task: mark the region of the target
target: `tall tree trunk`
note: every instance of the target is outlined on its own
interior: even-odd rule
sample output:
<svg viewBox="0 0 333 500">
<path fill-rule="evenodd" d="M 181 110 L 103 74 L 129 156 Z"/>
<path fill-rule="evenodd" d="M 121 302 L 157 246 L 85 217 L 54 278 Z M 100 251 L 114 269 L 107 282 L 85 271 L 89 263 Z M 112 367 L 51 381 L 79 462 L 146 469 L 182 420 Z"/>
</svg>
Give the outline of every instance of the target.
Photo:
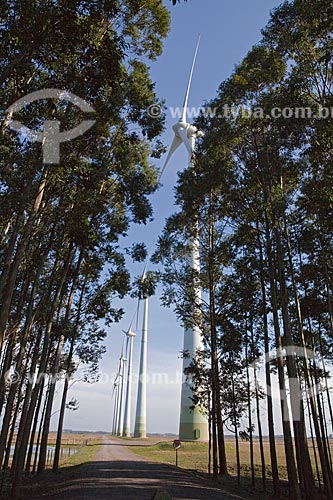
<svg viewBox="0 0 333 500">
<path fill-rule="evenodd" d="M 280 485 L 275 441 L 274 418 L 273 409 L 271 383 L 271 378 L 270 363 L 266 359 L 265 366 L 265 379 L 267 391 L 266 391 L 268 418 L 269 441 L 271 462 L 274 495 L 278 497 L 280 496 Z M 264 338 L 265 356 L 269 355 L 270 349 L 270 345 L 267 314 L 267 298 L 265 278 L 263 248 L 260 236 L 259 224 L 257 220 L 257 238 L 259 250 L 260 266 L 260 281 L 263 312 L 262 310 L 263 322 Z"/>
<path fill-rule="evenodd" d="M 26 472 L 30 472 L 31 463 L 34 447 L 36 432 L 39 418 L 40 414 L 40 410 L 42 403 L 44 391 L 44 385 L 41 385 L 40 392 L 36 408 L 32 427 L 31 431 L 29 448 L 28 450 L 25 467 Z M 36 448 L 35 453 L 37 456 L 37 450 Z"/>
<path fill-rule="evenodd" d="M 66 406 L 67 396 L 69 384 L 70 372 L 71 366 L 75 343 L 78 331 L 80 321 L 83 299 L 84 294 L 86 285 L 86 280 L 83 284 L 80 295 L 79 302 L 77 308 L 76 320 L 74 330 L 71 341 L 70 346 L 70 350 L 68 356 L 67 368 L 66 373 L 61 404 L 58 425 L 56 442 L 54 458 L 53 465 L 53 471 L 57 471 L 59 466 L 63 425 Z M 209 407 L 209 413 L 210 411 L 210 405 Z"/>
<path fill-rule="evenodd" d="M 16 436 L 16 440 L 14 452 L 12 460 L 11 470 L 11 474 L 13 477 L 15 471 L 18 458 L 21 449 L 21 445 L 23 434 L 25 424 L 30 402 L 33 389 L 33 380 L 36 370 L 40 354 L 39 351 L 43 333 L 42 328 L 40 328 L 37 335 L 36 342 L 29 371 L 27 383 L 25 390 L 23 405 L 21 411 L 19 426 L 18 431 Z"/>
<path fill-rule="evenodd" d="M 284 219 L 284 235 L 287 243 L 289 263 L 293 286 L 296 305 L 299 334 L 303 351 L 303 355 L 305 378 L 310 395 L 310 401 L 314 422 L 314 426 L 318 445 L 318 449 L 320 456 L 325 487 L 328 496 L 333 496 L 333 477 L 329 462 L 329 456 L 326 444 L 325 435 L 324 431 L 325 427 L 322 423 L 322 417 L 323 415 L 319 398 L 317 398 L 317 402 L 319 415 L 318 416 L 315 402 L 315 393 L 311 378 L 311 371 L 302 324 L 302 320 L 300 304 L 296 284 L 291 253 L 291 245 L 286 221 Z M 318 417 L 322 427 L 321 432 L 318 421 Z M 304 425 L 304 434 L 306 437 L 306 430 Z M 311 494 L 310 489 L 309 492 Z"/>
<path fill-rule="evenodd" d="M 245 334 L 246 337 L 245 342 L 246 369 L 247 394 L 248 419 L 249 429 L 249 438 L 250 454 L 251 472 L 251 476 L 252 486 L 255 487 L 255 481 L 254 458 L 253 434 L 252 419 L 252 407 L 251 386 L 249 372 L 249 346 L 247 328 L 247 324 Z"/>
<path fill-rule="evenodd" d="M 4 260 L 2 272 L 0 278 L 0 296 L 1 298 L 9 275 L 11 265 L 15 251 L 16 246 L 19 233 L 24 220 L 23 213 L 17 215 L 15 224 L 14 225 L 12 233 L 7 244 L 7 246 Z"/>
<path fill-rule="evenodd" d="M 266 492 L 266 467 L 264 450 L 262 429 L 260 408 L 259 389 L 258 391 L 259 383 L 257 373 L 257 365 L 255 360 L 253 364 L 254 372 L 255 395 L 256 405 L 256 411 L 258 430 L 259 438 L 259 442 L 261 462 L 262 478 L 263 488 Z M 253 320 L 251 317 L 251 325 L 250 323 L 251 331 L 251 350 L 253 354 L 255 351 L 254 330 L 253 327 Z"/>
<path fill-rule="evenodd" d="M 212 193 L 210 199 L 209 230 L 209 250 L 208 263 L 209 285 L 209 310 L 210 320 L 211 342 L 212 385 L 212 412 L 215 413 L 215 417 L 212 422 L 216 421 L 217 433 L 217 440 L 216 445 L 218 449 L 219 463 L 219 473 L 222 475 L 227 475 L 228 473 L 223 425 L 221 399 L 221 390 L 217 343 L 216 317 L 215 298 L 214 252 L 215 252 L 214 231 L 215 217 L 214 212 L 214 208 L 212 204 Z M 214 448 L 214 438 L 213 440 L 213 450 Z"/>
<path fill-rule="evenodd" d="M 22 439 L 13 476 L 12 495 L 13 499 L 16 499 L 19 495 L 21 488 L 22 472 L 24 467 L 24 463 L 29 437 L 33 417 L 41 385 L 44 381 L 47 365 L 47 361 L 49 349 L 52 326 L 53 326 L 53 318 L 59 302 L 73 256 L 73 249 L 71 245 L 67 253 L 67 256 L 53 300 L 45 333 L 43 347 L 38 374 L 37 381 L 32 392 L 29 408 L 22 432 Z"/>
<path fill-rule="evenodd" d="M 329 456 L 325 440 L 325 427 L 322 422 L 321 416 L 322 414 L 320 401 L 317 398 L 318 404 L 318 413 L 316 406 L 316 398 L 315 389 L 312 379 L 313 375 L 315 378 L 316 384 L 320 382 L 317 378 L 317 372 L 313 373 L 305 346 L 305 342 L 303 330 L 301 331 L 301 337 L 304 348 L 305 373 L 306 381 L 309 393 L 309 402 L 311 409 L 311 414 L 316 437 L 318 450 L 322 471 L 325 490 L 328 497 L 333 496 L 333 477 L 332 470 L 329 463 Z M 313 341 L 314 337 L 312 332 L 312 328 L 309 316 L 307 319 L 310 336 L 312 340 L 312 350 L 315 347 Z M 320 321 L 318 326 L 319 332 L 319 338 L 321 343 Z M 299 311 L 300 316 L 300 307 L 299 300 L 297 304 Z M 305 286 L 305 296 L 307 292 L 307 290 Z"/>
<path fill-rule="evenodd" d="M 256 364 L 254 367 L 255 395 L 256 403 L 257 424 L 258 426 L 259 442 L 261 462 L 262 479 L 263 489 L 266 492 L 266 465 L 264 449 L 263 438 L 261 419 L 260 404 L 259 394 L 258 387 L 259 382 L 258 381 Z"/>
<path fill-rule="evenodd" d="M 40 418 L 38 433 L 37 437 L 36 444 L 34 459 L 32 473 L 35 474 L 37 469 L 38 461 L 38 454 L 40 446 L 40 443 L 43 425 L 45 414 L 47 402 L 48 387 L 47 386 L 47 391 L 45 395 L 43 407 L 42 412 Z"/>
<path fill-rule="evenodd" d="M 333 498 L 333 481 L 332 470 L 330 462 L 330 457 L 326 440 L 325 432 L 324 411 L 322 407 L 318 390 L 320 383 L 315 360 L 312 361 L 313 368 L 312 372 L 315 380 L 314 389 L 312 394 L 310 394 L 310 403 L 313 417 L 313 421 L 316 435 L 318 449 L 320 457 L 322 471 L 325 489 L 328 496 Z M 315 401 L 312 401 L 312 395 L 315 396 L 317 403 L 317 409 L 315 405 Z M 311 386 L 313 388 L 312 383 Z"/>
<path fill-rule="evenodd" d="M 289 487 L 290 497 L 296 500 L 301 500 L 301 496 L 299 486 L 296 467 L 290 423 L 289 412 L 287 404 L 287 396 L 284 371 L 284 363 L 282 351 L 282 346 L 278 314 L 278 306 L 275 279 L 275 265 L 272 253 L 272 241 L 271 239 L 267 212 L 265 214 L 266 249 L 269 273 L 270 289 L 272 311 L 274 327 L 277 358 L 278 374 L 280 394 L 280 403 L 281 409 L 285 451 L 288 474 Z"/>
<path fill-rule="evenodd" d="M 212 427 L 211 429 L 212 423 L 212 415 L 211 398 L 210 391 L 208 391 L 208 430 L 209 434 L 208 451 L 208 474 L 211 475 L 211 460 L 212 442 Z"/>
<path fill-rule="evenodd" d="M 311 411 L 309 402 L 309 398 L 307 397 L 306 399 L 308 412 L 309 418 L 309 422 L 311 438 L 315 462 L 316 471 L 317 475 L 317 479 L 319 487 L 320 493 L 322 493 L 322 489 L 320 473 L 319 468 L 317 453 L 313 430 L 312 419 Z M 322 494 L 321 497 L 322 499 Z"/>
<path fill-rule="evenodd" d="M 6 452 L 3 465 L 3 469 L 7 471 L 11 454 L 11 449 L 13 442 L 15 430 L 15 426 L 17 419 L 20 407 L 20 399 L 18 396 L 16 406 L 13 414 L 9 435 L 6 445 Z"/>
<path fill-rule="evenodd" d="M 8 390 L 8 381 L 7 376 L 9 372 L 12 365 L 13 359 L 13 353 L 16 342 L 18 332 L 18 328 L 15 328 L 15 330 L 10 336 L 8 340 L 5 348 L 5 352 L 3 362 L 1 367 L 0 384 L 0 415 L 1 415 L 3 408 L 7 390 Z M 0 464 L 1 462 L 1 456 L 0 458 Z"/>
<path fill-rule="evenodd" d="M 37 270 L 32 289 L 26 314 L 25 324 L 23 329 L 19 352 L 16 359 L 15 370 L 16 377 L 11 386 L 7 400 L 6 407 L 1 429 L 0 440 L 0 464 L 2 463 L 6 439 L 9 427 L 10 419 L 15 398 L 20 382 L 20 378 L 17 376 L 22 374 L 22 368 L 26 352 L 26 347 L 32 328 L 34 322 L 34 318 L 37 311 L 35 307 L 35 299 L 43 266 L 47 255 L 44 255 L 41 260 L 41 264 Z M 34 361 L 33 364 L 37 364 L 39 342 L 37 340 L 35 352 L 33 357 Z M 29 389 L 28 389 L 26 395 L 26 401 L 28 402 L 29 393 Z M 24 417 L 24 411 L 21 416 Z M 36 338 L 40 338 L 38 334 Z M 29 387 L 29 380 L 28 382 L 28 387 Z"/>
<path fill-rule="evenodd" d="M 240 484 L 241 476 L 241 472 L 240 451 L 239 447 L 238 426 L 237 416 L 236 405 L 236 395 L 235 391 L 234 374 L 234 367 L 232 367 L 232 372 L 231 376 L 232 384 L 232 394 L 233 416 L 233 423 L 235 434 L 236 457 L 237 476 L 237 480 L 238 484 Z"/>
<path fill-rule="evenodd" d="M 322 337 L 320 333 L 320 331 L 318 336 L 319 338 L 320 352 L 322 365 L 322 369 L 324 374 L 325 384 L 325 390 L 327 398 L 329 412 L 332 429 L 333 432 L 333 411 L 332 407 L 330 391 L 328 383 L 328 379 L 326 366 L 323 349 Z"/>
<path fill-rule="evenodd" d="M 276 227 L 274 232 L 277 249 L 277 257 L 280 286 L 280 294 L 284 332 L 286 345 L 289 350 L 286 357 L 290 391 L 290 398 L 293 420 L 293 424 L 295 439 L 297 461 L 300 478 L 307 499 L 312 500 L 315 493 L 315 485 L 312 467 L 307 443 L 306 432 L 304 421 L 304 415 L 302 409 L 302 389 L 297 370 L 296 362 L 293 353 L 290 351 L 294 345 L 289 314 L 289 300 L 284 267 L 284 254 L 282 245 L 280 228 Z"/>
<path fill-rule="evenodd" d="M 54 362 L 53 368 L 51 372 L 51 380 L 46 409 L 43 429 L 41 443 L 38 467 L 38 473 L 41 473 L 45 468 L 46 462 L 47 446 L 50 422 L 53 403 L 57 379 L 59 371 L 61 356 L 65 340 L 65 335 L 62 333 L 59 339 Z M 66 324 L 69 319 L 73 301 L 75 290 L 76 290 L 79 273 L 83 257 L 83 252 L 80 253 L 74 274 L 73 281 L 69 295 L 64 319 Z"/>
<path fill-rule="evenodd" d="M 16 344 L 21 317 L 23 313 L 22 309 L 27 297 L 30 283 L 30 272 L 26 271 L 23 281 L 22 288 L 20 293 L 18 302 L 16 308 L 16 312 L 11 322 L 11 327 L 8 333 L 9 338 L 8 342 L 4 362 L 2 368 L 2 372 L 0 376 L 0 415 L 2 411 L 5 394 L 7 388 L 6 385 L 7 375 L 9 371 L 12 366 L 14 355 L 14 348 Z M 16 370 L 15 373 L 16 377 L 20 372 L 20 370 Z M 0 460 L 1 463 L 1 457 Z"/>
<path fill-rule="evenodd" d="M 226 454 L 225 440 L 223 426 L 222 412 L 221 403 L 220 384 L 218 380 L 217 393 L 217 422 L 218 440 L 219 462 L 219 473 L 222 475 L 228 475 L 227 461 Z"/>
<path fill-rule="evenodd" d="M 18 272 L 26 253 L 26 252 L 41 205 L 45 188 L 47 175 L 47 171 L 45 167 L 40 181 L 37 194 L 33 206 L 32 212 L 22 231 L 22 236 L 17 246 L 15 256 L 11 264 L 5 284 L 5 293 L 2 294 L 2 300 L 0 308 L 0 350 L 1 352 L 3 343 L 13 295 Z"/>
</svg>

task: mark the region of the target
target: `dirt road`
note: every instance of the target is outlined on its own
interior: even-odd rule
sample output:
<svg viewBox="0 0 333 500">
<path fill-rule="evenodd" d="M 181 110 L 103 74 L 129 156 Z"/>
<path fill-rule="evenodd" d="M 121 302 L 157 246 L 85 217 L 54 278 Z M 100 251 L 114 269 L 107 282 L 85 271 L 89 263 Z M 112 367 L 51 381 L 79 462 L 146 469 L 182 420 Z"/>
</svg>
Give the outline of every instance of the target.
<svg viewBox="0 0 333 500">
<path fill-rule="evenodd" d="M 70 477 L 66 473 L 66 478 L 59 477 L 59 481 L 55 484 L 50 485 L 50 491 L 38 495 L 38 499 L 67 500 L 150 500 L 156 491 L 162 489 L 168 492 L 173 500 L 242 500 L 248 497 L 224 493 L 221 489 L 214 487 L 211 483 L 173 466 L 151 462 L 131 452 L 126 446 L 135 446 L 143 443 L 130 442 L 126 443 L 116 440 L 105 438 L 104 442 L 94 460 L 74 470 Z"/>
</svg>

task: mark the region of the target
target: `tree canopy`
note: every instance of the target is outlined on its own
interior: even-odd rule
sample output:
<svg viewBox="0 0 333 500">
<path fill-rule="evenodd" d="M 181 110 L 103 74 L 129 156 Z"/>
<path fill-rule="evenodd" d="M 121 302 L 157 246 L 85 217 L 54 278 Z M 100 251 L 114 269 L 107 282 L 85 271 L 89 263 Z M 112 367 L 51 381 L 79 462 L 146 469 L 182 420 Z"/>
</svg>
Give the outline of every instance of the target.
<svg viewBox="0 0 333 500">
<path fill-rule="evenodd" d="M 3 417 L 0 444 L 0 463 L 7 469 L 14 429 L 17 433 L 11 472 L 14 497 L 19 495 L 22 471 L 32 469 L 32 449 L 38 425 L 41 429 L 38 453 L 38 472 L 45 468 L 48 435 L 57 373 L 67 373 L 58 428 L 59 448 L 69 380 L 79 363 L 86 367 L 86 379 L 95 380 L 106 334 L 101 322 L 107 325 L 120 319 L 124 311 L 114 306 L 114 299 L 124 297 L 131 289 L 131 278 L 126 266 L 126 251 L 119 244 L 132 223 L 146 223 L 153 217 L 149 197 L 157 188 L 158 174 L 152 160 L 164 152 L 159 137 L 164 125 L 164 117 L 151 119 L 147 111 L 150 105 L 159 101 L 150 78 L 148 64 L 160 55 L 169 27 L 169 13 L 160 0 L 126 1 L 50 1 L 6 0 L 1 3 L 0 81 L 1 121 L 0 190 L 1 235 L 0 250 L 0 305 L 1 387 L 0 403 Z M 60 145 L 60 160 L 57 165 L 43 162 L 42 144 L 30 141 L 24 131 L 19 134 L 10 127 L 13 118 L 33 130 L 42 131 L 44 122 L 58 120 L 61 131 L 75 128 L 87 116 L 66 99 L 69 92 L 84 100 L 94 109 L 95 125 L 81 137 Z M 17 100 L 38 90 L 61 89 L 63 97 L 37 100 L 14 114 L 7 110 Z M 127 252 L 140 262 L 145 252 L 144 244 L 139 244 Z M 11 382 L 8 376 L 13 370 L 20 376 Z"/>
<path fill-rule="evenodd" d="M 332 495 L 332 467 L 327 427 L 332 425 L 332 410 L 329 368 L 332 362 L 332 194 L 332 3 L 324 0 L 312 1 L 285 1 L 273 11 L 260 41 L 252 48 L 226 81 L 221 83 L 216 97 L 207 103 L 207 113 L 202 113 L 196 124 L 205 134 L 198 142 L 194 165 L 179 175 L 176 197 L 179 212 L 168 218 L 154 258 L 163 264 L 164 304 L 174 306 L 176 314 L 185 325 L 196 323 L 202 330 L 204 345 L 193 364 L 194 404 L 204 404 L 210 422 L 214 476 L 228 472 L 225 455 L 217 452 L 225 449 L 224 432 L 234 432 L 236 440 L 236 467 L 239 482 L 242 471 L 238 439 L 248 436 L 253 486 L 256 480 L 254 456 L 254 431 L 260 436 L 261 474 L 265 488 L 266 466 L 262 436 L 263 414 L 267 415 L 270 445 L 270 462 L 275 495 L 281 495 L 281 471 L 278 466 L 275 437 L 277 420 L 282 429 L 287 460 L 286 470 L 291 498 L 313 498 L 320 487 L 329 499 Z M 201 271 L 195 277 L 188 258 L 189 244 L 196 230 L 199 243 Z M 275 384 L 280 397 L 280 419 L 273 413 L 272 388 Z M 305 436 L 311 439 L 316 451 L 316 469 L 312 468 L 309 441 Z M 257 373 L 261 364 L 265 374 L 265 392 L 260 386 Z M 199 280 L 203 299 L 198 301 L 194 286 Z M 265 411 L 261 410 L 265 397 Z"/>
</svg>

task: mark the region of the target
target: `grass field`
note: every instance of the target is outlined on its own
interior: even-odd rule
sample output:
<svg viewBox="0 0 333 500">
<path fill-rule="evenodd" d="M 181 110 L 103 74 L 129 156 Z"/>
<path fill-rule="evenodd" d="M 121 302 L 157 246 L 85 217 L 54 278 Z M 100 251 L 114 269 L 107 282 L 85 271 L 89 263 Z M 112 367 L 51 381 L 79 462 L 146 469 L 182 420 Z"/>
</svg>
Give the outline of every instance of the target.
<svg viewBox="0 0 333 500">
<path fill-rule="evenodd" d="M 100 444 L 103 438 L 102 434 L 95 433 L 91 432 L 83 433 L 78 433 L 72 432 L 74 433 L 63 433 L 61 442 L 62 446 L 80 446 L 90 444 Z M 48 438 L 48 445 L 52 446 L 56 444 L 56 439 L 57 435 L 56 432 L 50 432 Z M 14 434 L 13 445 L 15 445 L 16 440 L 16 436 Z M 36 439 L 35 442 L 36 445 Z"/>
<path fill-rule="evenodd" d="M 98 450 L 103 439 L 102 435 L 92 433 L 80 434 L 73 433 L 71 434 L 64 434 L 62 437 L 62 447 L 66 448 L 71 447 L 77 448 L 76 453 L 68 457 L 64 456 L 60 460 L 60 467 L 65 467 L 83 464 L 92 460 Z M 48 441 L 48 445 L 51 446 L 55 445 L 56 434 L 50 433 Z M 52 467 L 52 459 L 51 463 L 46 466 Z"/>
<path fill-rule="evenodd" d="M 197 442 L 183 442 L 181 448 L 178 452 L 178 465 L 184 469 L 193 470 L 205 473 L 208 473 L 208 444 Z M 150 460 L 166 463 L 175 464 L 175 451 L 172 445 L 172 441 L 167 442 L 161 442 L 151 446 L 138 446 L 129 448 L 134 452 Z M 232 438 L 226 438 L 226 450 L 229 474 L 233 475 L 237 475 L 236 460 L 236 453 L 235 440 Z M 249 476 L 251 472 L 250 465 L 250 447 L 248 442 L 239 442 L 240 449 L 241 471 L 242 476 Z M 287 479 L 287 471 L 283 440 L 278 438 L 276 441 L 277 456 L 280 476 L 281 479 Z M 261 478 L 261 463 L 259 441 L 255 439 L 254 446 L 254 459 L 256 475 Z M 267 478 L 271 478 L 271 468 L 269 448 L 269 443 L 267 439 L 264 442 L 264 453 L 265 457 Z M 311 441 L 309 443 L 310 454 L 315 468 L 315 463 L 313 450 Z M 332 453 L 333 447 L 331 442 Z"/>
<path fill-rule="evenodd" d="M 91 445 L 100 444 L 102 441 L 102 435 L 93 433 L 63 433 L 61 442 L 62 446 L 74 446 Z M 55 445 L 56 441 L 56 432 L 50 432 L 48 439 L 48 445 Z"/>
<path fill-rule="evenodd" d="M 92 461 L 100 447 L 100 444 L 89 444 L 81 447 L 76 453 L 72 455 L 68 458 L 64 458 L 60 463 L 60 467 L 78 466 L 79 465 Z"/>
</svg>

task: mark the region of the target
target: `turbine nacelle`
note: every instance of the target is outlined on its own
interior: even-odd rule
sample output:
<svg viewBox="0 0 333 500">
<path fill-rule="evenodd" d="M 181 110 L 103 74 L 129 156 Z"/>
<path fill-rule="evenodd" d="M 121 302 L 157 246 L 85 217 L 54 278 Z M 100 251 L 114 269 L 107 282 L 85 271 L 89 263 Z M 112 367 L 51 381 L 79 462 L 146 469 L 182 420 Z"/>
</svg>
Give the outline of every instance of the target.
<svg viewBox="0 0 333 500">
<path fill-rule="evenodd" d="M 172 128 L 174 132 L 176 137 L 179 137 L 184 143 L 183 138 L 184 136 L 182 131 L 185 130 L 187 138 L 189 139 L 193 137 L 196 139 L 204 136 L 204 132 L 200 131 L 195 125 L 191 124 L 189 124 L 181 120 L 175 124 Z"/>
<path fill-rule="evenodd" d="M 135 337 L 136 335 L 131 329 L 130 327 L 127 331 L 123 330 L 123 333 L 128 337 Z"/>
</svg>

